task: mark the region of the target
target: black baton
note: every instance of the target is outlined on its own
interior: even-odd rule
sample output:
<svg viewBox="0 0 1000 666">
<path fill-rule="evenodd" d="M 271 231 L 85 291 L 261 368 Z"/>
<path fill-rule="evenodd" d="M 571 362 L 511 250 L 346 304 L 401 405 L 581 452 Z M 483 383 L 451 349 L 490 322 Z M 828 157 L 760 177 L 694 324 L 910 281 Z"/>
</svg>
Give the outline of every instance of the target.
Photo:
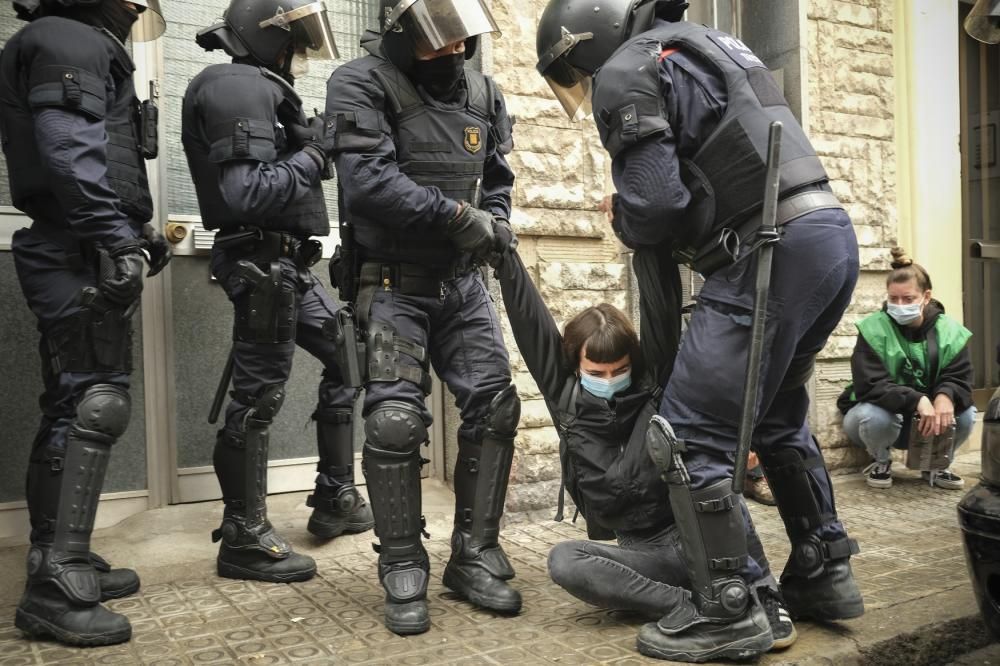
<svg viewBox="0 0 1000 666">
<path fill-rule="evenodd" d="M 747 470 L 747 465 L 756 418 L 756 408 L 758 399 L 762 356 L 764 345 L 768 297 L 771 280 L 773 247 L 778 240 L 776 225 L 778 198 L 780 187 L 780 160 L 782 123 L 776 120 L 770 126 L 764 198 L 761 216 L 761 224 L 757 234 L 757 241 L 760 246 L 757 255 L 757 267 L 755 285 L 755 296 L 752 317 L 751 336 L 742 401 L 732 489 L 735 494 L 742 494 Z"/>
<path fill-rule="evenodd" d="M 231 382 L 234 364 L 234 355 L 232 349 L 230 352 L 216 391 L 208 418 L 208 423 L 214 425 L 217 421 L 228 389 Z"/>
</svg>

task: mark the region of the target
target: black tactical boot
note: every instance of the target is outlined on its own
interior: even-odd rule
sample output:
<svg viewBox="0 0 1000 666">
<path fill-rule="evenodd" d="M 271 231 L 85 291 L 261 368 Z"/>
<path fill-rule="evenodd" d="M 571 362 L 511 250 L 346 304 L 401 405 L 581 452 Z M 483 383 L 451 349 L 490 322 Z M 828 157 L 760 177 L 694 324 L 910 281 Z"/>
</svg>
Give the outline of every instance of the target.
<svg viewBox="0 0 1000 666">
<path fill-rule="evenodd" d="M 110 645 L 130 640 L 131 626 L 127 618 L 101 607 L 102 590 L 90 544 L 100 493 L 113 444 L 127 426 L 130 410 L 130 398 L 121 386 L 97 383 L 85 390 L 77 405 L 77 417 L 67 436 L 63 464 L 50 464 L 50 473 L 38 474 L 43 471 L 36 463 L 34 473 L 29 472 L 28 493 L 32 516 L 32 544 L 28 551 L 26 588 L 16 612 L 15 624 L 30 638 L 52 638 L 65 644 L 81 646 Z M 116 593 L 137 585 L 137 578 L 133 576 L 117 574 L 114 583 Z M 39 501 L 38 491 L 46 487 L 52 492 L 56 483 L 59 491 L 45 501 Z M 111 568 L 101 559 L 99 565 Z M 40 519 L 44 513 L 53 518 Z"/>
<path fill-rule="evenodd" d="M 646 434 L 646 447 L 653 462 L 668 485 L 670 503 L 676 520 L 691 581 L 691 595 L 656 623 L 645 624 L 638 637 L 638 649 L 642 654 L 657 658 L 688 662 L 702 662 L 717 659 L 752 659 L 772 649 L 773 639 L 768 616 L 741 574 L 748 563 L 747 531 L 741 498 L 732 492 L 730 479 L 724 478 L 704 487 L 693 488 L 684 461 L 686 443 L 677 439 L 670 425 L 661 416 L 653 416 Z"/>
<path fill-rule="evenodd" d="M 858 617 L 864 613 L 863 598 L 854 578 L 848 557 L 822 560 L 819 566 L 797 566 L 796 560 L 806 564 L 811 555 L 805 551 L 815 554 L 823 552 L 825 546 L 851 541 L 846 539 L 836 542 L 822 542 L 814 538 L 806 543 L 793 545 L 792 555 L 781 577 L 781 591 L 787 609 L 793 618 L 827 622 Z M 849 544 L 844 544 L 843 548 L 850 548 Z"/>
<path fill-rule="evenodd" d="M 265 582 L 288 583 L 309 580 L 316 574 L 316 565 L 311 557 L 294 552 L 291 547 L 273 528 L 267 520 L 254 527 L 247 527 L 243 516 L 227 511 L 222 527 L 213 533 L 213 541 L 222 541 L 217 559 L 217 570 L 220 577 L 245 580 L 256 580 Z"/>
<path fill-rule="evenodd" d="M 15 625 L 30 639 L 53 639 L 64 644 L 84 647 L 110 645 L 126 642 L 131 638 L 132 630 L 129 620 L 124 616 L 110 611 L 99 604 L 81 605 L 73 602 L 60 591 L 56 584 L 48 582 L 35 583 L 29 578 L 25 591 L 16 610 Z"/>
<path fill-rule="evenodd" d="M 514 578 L 515 573 L 498 540 L 512 460 L 516 430 L 520 414 L 520 404 L 515 388 L 512 384 L 494 397 L 484 420 L 482 437 L 478 440 L 461 432 L 459 436 L 459 451 L 455 469 L 456 510 L 451 544 L 452 554 L 443 575 L 443 584 L 476 605 L 503 613 L 516 614 L 521 610 L 522 600 L 520 593 L 505 582 Z"/>
<path fill-rule="evenodd" d="M 522 608 L 521 594 L 504 582 L 514 577 L 514 571 L 501 547 L 497 545 L 491 547 L 477 548 L 471 545 L 471 535 L 456 528 L 452 537 L 452 554 L 443 574 L 443 584 L 467 600 L 479 606 L 503 613 L 517 614 Z"/>
<path fill-rule="evenodd" d="M 92 565 L 97 572 L 101 593 L 101 601 L 105 601 L 127 597 L 137 592 L 140 587 L 140 580 L 138 574 L 133 570 L 125 568 L 119 568 L 113 569 L 107 561 L 96 553 L 90 552 L 89 557 Z"/>
<path fill-rule="evenodd" d="M 854 580 L 849 560 L 851 556 L 859 553 L 858 542 L 845 536 L 835 540 L 821 540 L 815 533 L 838 519 L 832 496 L 827 500 L 817 490 L 816 476 L 821 476 L 829 486 L 829 477 L 821 456 L 805 460 L 797 449 L 762 449 L 758 454 L 774 495 L 792 547 L 791 552 L 780 579 L 780 585 L 787 609 L 794 619 L 811 619 L 822 622 L 853 618 L 864 614 L 864 605 L 861 593 Z"/>
<path fill-rule="evenodd" d="M 354 534 L 366 532 L 374 527 L 374 517 L 368 504 L 353 485 L 342 487 L 338 489 L 324 485 L 317 485 L 314 493 L 307 498 L 307 506 L 314 508 L 306 528 L 311 534 L 324 539 L 331 539 L 342 534 Z"/>
<path fill-rule="evenodd" d="M 698 663 L 723 659 L 732 660 L 743 660 L 752 659 L 770 650 L 773 644 L 770 626 L 766 612 L 755 602 L 742 617 L 726 623 L 702 622 L 677 631 L 668 626 L 662 620 L 658 623 L 648 623 L 641 628 L 637 641 L 639 653 L 653 658 L 692 663 Z"/>
<path fill-rule="evenodd" d="M 315 492 L 307 500 L 307 506 L 314 508 L 307 526 L 308 531 L 319 538 L 331 539 L 345 533 L 350 534 L 362 533 L 373 528 L 375 524 L 372 510 L 355 487 L 354 466 L 353 424 L 351 408 L 318 408 L 313 416 L 316 421 L 319 458 L 317 469 L 318 475 Z"/>
<path fill-rule="evenodd" d="M 386 592 L 384 611 L 386 628 L 399 635 L 408 635 L 424 633 L 430 629 L 430 622 L 426 598 L 426 594 L 429 575 L 429 561 L 384 563 L 379 559 L 379 579 Z"/>
</svg>

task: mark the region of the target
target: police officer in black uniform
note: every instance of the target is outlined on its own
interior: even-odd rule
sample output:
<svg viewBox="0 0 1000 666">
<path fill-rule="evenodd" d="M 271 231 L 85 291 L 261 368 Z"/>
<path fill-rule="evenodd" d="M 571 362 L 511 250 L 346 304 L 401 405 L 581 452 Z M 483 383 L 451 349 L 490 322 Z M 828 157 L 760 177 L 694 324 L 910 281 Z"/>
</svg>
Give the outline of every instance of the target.
<svg viewBox="0 0 1000 666">
<path fill-rule="evenodd" d="M 313 559 L 294 552 L 266 518 L 268 427 L 282 406 L 296 343 L 324 363 L 316 413 L 319 461 L 316 491 L 307 501 L 314 509 L 307 529 L 321 538 L 365 531 L 373 526 L 371 511 L 354 486 L 351 408 L 353 391 L 344 386 L 338 364 L 338 347 L 323 335 L 323 324 L 337 314 L 338 308 L 309 269 L 321 256 L 321 244 L 309 237 L 329 235 L 330 227 L 321 181 L 328 169 L 327 153 L 332 147 L 332 136 L 321 116 L 307 119 L 292 83 L 304 73 L 309 58 L 335 59 L 336 49 L 322 0 L 233 0 L 221 23 L 200 31 L 196 42 L 207 50 L 222 49 L 233 58 L 233 63 L 209 66 L 190 82 L 184 99 L 182 138 L 205 227 L 219 230 L 213 247 L 212 270 L 236 308 L 232 354 L 233 399 L 227 407 L 225 427 L 218 434 L 213 460 L 225 503 L 223 522 L 212 538 L 222 541 L 217 562 L 219 576 L 277 582 L 305 581 L 316 573 Z"/>
<path fill-rule="evenodd" d="M 648 656 L 685 661 L 750 657 L 771 648 L 771 631 L 752 589 L 762 573 L 747 552 L 745 532 L 749 519 L 731 485 L 755 286 L 754 253 L 761 216 L 769 126 L 779 120 L 784 129 L 778 214 L 780 237 L 773 251 L 773 267 L 761 377 L 761 401 L 753 443 L 772 488 L 793 549 L 780 580 L 787 608 L 796 617 L 830 621 L 862 615 L 863 602 L 850 570 L 849 557 L 858 550 L 837 519 L 830 482 L 819 447 L 807 427 L 808 381 L 815 358 L 850 302 L 859 266 L 856 239 L 848 216 L 830 191 L 824 169 L 764 64 L 737 37 L 681 21 L 687 3 L 674 0 L 597 0 L 589 4 L 552 0 L 541 18 L 538 30 L 539 69 L 572 116 L 591 95 L 594 119 L 609 155 L 618 195 L 614 202 L 615 227 L 629 246 L 672 246 L 677 257 L 708 277 L 648 436 L 651 453 L 664 474 L 692 578 L 693 598 L 639 633 L 639 650 Z"/>
<path fill-rule="evenodd" d="M 382 1 L 382 34 L 367 33 L 362 43 L 369 54 L 335 70 L 328 83 L 327 116 L 336 123 L 336 165 L 343 191 L 344 217 L 354 230 L 356 261 L 341 257 L 337 282 L 360 277 L 357 310 L 368 348 L 364 467 L 379 539 L 379 576 L 386 590 L 385 619 L 388 629 L 399 634 L 421 633 L 429 628 L 426 593 L 430 562 L 421 541 L 420 446 L 427 442 L 431 417 L 424 403 L 430 389 L 429 362 L 456 397 L 462 420 L 455 474 L 456 506 L 451 558 L 444 572 L 444 584 L 475 604 L 509 614 L 520 611 L 521 595 L 505 582 L 515 575 L 498 539 L 520 408 L 498 319 L 478 266 L 498 248 L 514 242 L 508 222 L 514 176 L 504 156 L 512 150 L 512 129 L 502 95 L 490 78 L 464 67 L 484 33 L 497 33 L 496 24 L 483 3 L 475 0 Z"/>
<path fill-rule="evenodd" d="M 153 210 L 143 159 L 156 157 L 155 111 L 137 100 L 132 79 L 134 66 L 124 44 L 131 33 L 134 40 L 155 39 L 165 28 L 156 0 L 14 0 L 17 16 L 31 22 L 10 39 L 0 57 L 0 127 L 14 205 L 32 218 L 32 226 L 15 232 L 12 247 L 19 282 L 30 309 L 38 320 L 44 391 L 40 399 L 43 414 L 30 456 L 26 494 L 32 528 L 26 589 L 16 612 L 16 626 L 29 636 L 82 646 L 115 644 L 131 638 L 129 619 L 104 608 L 98 602 L 133 594 L 140 586 L 134 570 L 114 569 L 88 549 L 96 510 L 112 446 L 126 429 L 130 418 L 131 317 L 139 305 L 144 260 L 149 262 L 149 277 L 161 271 L 170 259 L 169 245 L 150 223 Z"/>
</svg>

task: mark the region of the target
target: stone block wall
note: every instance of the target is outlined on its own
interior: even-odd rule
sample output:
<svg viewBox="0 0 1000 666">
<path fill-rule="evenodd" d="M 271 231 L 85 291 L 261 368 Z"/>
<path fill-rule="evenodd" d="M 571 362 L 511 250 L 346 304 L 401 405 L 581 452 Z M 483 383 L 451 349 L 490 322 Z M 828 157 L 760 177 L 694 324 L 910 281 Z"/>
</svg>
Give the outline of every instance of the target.
<svg viewBox="0 0 1000 666">
<path fill-rule="evenodd" d="M 626 309 L 628 281 L 620 245 L 597 208 L 606 193 L 610 193 L 609 163 L 592 122 L 571 123 L 536 70 L 535 28 L 546 2 L 539 0 L 494 0 L 490 6 L 504 34 L 493 42 L 484 66 L 505 94 L 510 113 L 515 116 L 515 150 L 509 157 L 516 176 L 512 222 L 521 241 L 519 250 L 560 327 L 584 307 L 605 301 Z M 544 403 L 507 330 L 514 378 L 522 400 L 522 415 L 507 502 L 508 512 L 524 512 L 555 506 L 559 489 L 558 438 Z M 506 328 L 506 317 L 498 297 L 498 305 Z"/>
<path fill-rule="evenodd" d="M 893 42 L 894 0 L 809 0 L 808 5 L 808 67 L 809 135 L 831 178 L 833 189 L 846 207 L 854 223 L 860 247 L 861 274 L 852 305 L 819 358 L 814 380 L 812 424 L 826 451 L 829 466 L 851 468 L 866 458 L 860 450 L 850 447 L 840 427 L 842 421 L 834 401 L 850 378 L 849 360 L 856 338 L 855 322 L 881 306 L 884 292 L 884 271 L 888 268 L 889 248 L 896 244 L 899 221 L 896 199 L 896 138 L 894 122 L 895 87 Z"/>
</svg>

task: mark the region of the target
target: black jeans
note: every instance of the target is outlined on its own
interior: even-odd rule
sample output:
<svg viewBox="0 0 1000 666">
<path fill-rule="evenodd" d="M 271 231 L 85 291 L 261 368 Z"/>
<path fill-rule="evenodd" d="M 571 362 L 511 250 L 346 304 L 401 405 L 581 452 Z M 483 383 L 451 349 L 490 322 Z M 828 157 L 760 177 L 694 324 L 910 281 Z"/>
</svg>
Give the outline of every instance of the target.
<svg viewBox="0 0 1000 666">
<path fill-rule="evenodd" d="M 629 533 L 618 533 L 618 546 L 592 541 L 569 541 L 558 544 L 550 551 L 548 562 L 549 573 L 554 582 L 582 601 L 601 608 L 632 611 L 652 618 L 660 618 L 688 596 L 690 583 L 679 532 L 675 524 L 663 529 Z M 765 574 L 755 585 L 778 589 L 755 531 L 748 535 L 748 552 Z"/>
</svg>

